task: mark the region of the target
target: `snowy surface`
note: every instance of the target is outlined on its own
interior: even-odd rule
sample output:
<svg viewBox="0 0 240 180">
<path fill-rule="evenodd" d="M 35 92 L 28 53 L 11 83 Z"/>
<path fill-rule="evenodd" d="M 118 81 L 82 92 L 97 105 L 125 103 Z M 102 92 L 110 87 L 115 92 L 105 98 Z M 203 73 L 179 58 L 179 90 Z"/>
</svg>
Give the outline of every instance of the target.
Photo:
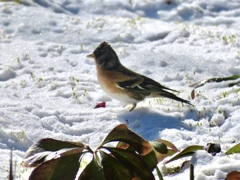
<svg viewBox="0 0 240 180">
<path fill-rule="evenodd" d="M 192 89 L 190 85 L 206 78 L 227 76 L 236 74 L 240 74 L 240 4 L 238 0 L 233 1 L 221 0 L 216 1 L 172 0 L 170 5 L 163 1 L 145 0 L 141 1 L 133 0 L 90 0 L 86 1 L 74 0 L 22 0 L 21 4 L 13 2 L 0 2 L 0 151 L 0 179 L 6 179 L 8 175 L 10 149 L 13 148 L 14 173 L 15 179 L 27 179 L 30 172 L 20 166 L 24 153 L 30 145 L 42 138 L 50 137 L 61 140 L 68 140 L 85 142 L 93 148 L 97 147 L 110 130 L 120 123 L 126 123 L 128 127 L 148 140 L 160 138 L 173 142 L 180 150 L 190 145 L 205 145 L 209 142 L 220 143 L 223 151 L 214 157 L 205 151 L 200 151 L 195 154 L 192 160 L 195 170 L 195 176 L 197 180 L 209 180 L 224 179 L 227 173 L 233 170 L 239 170 L 240 164 L 240 154 L 225 156 L 224 152 L 240 141 L 240 87 L 236 85 L 232 87 L 228 87 L 229 82 L 209 83 L 202 87 L 196 89 L 196 97 L 193 101 L 190 97 Z M 123 108 L 123 104 L 108 97 L 102 90 L 97 82 L 95 66 L 93 61 L 86 58 L 102 41 L 108 41 L 116 51 L 122 63 L 129 68 L 152 78 L 164 85 L 180 91 L 178 96 L 190 100 L 195 106 L 194 108 L 168 99 L 148 100 L 138 104 L 137 108 L 129 113 L 129 106 Z M 184 180 L 189 178 L 189 170 L 187 166 L 181 173 L 164 176 L 164 180 Z M 107 101 L 107 108 L 93 109 L 97 102 Z M 163 166 L 160 162 L 159 167 Z"/>
</svg>

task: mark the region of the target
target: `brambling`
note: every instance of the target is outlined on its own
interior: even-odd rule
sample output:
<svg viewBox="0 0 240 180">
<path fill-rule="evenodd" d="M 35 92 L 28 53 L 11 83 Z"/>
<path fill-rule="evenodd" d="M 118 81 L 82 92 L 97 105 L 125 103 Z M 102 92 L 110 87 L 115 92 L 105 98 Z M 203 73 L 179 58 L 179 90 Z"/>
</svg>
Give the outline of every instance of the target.
<svg viewBox="0 0 240 180">
<path fill-rule="evenodd" d="M 97 71 L 97 75 L 99 83 L 102 88 L 106 93 L 106 94 L 115 99 L 119 101 L 123 102 L 127 104 L 132 104 L 132 108 L 129 110 L 132 111 L 136 107 L 138 102 L 142 101 L 147 98 L 165 97 L 191 105 L 192 104 L 188 101 L 180 98 L 174 94 L 167 91 L 177 92 L 178 91 L 163 86 L 159 83 L 143 75 L 137 73 L 123 66 L 119 60 L 117 55 L 108 42 L 103 42 L 93 51 L 94 52 L 86 57 L 95 59 L 95 62 Z"/>
</svg>

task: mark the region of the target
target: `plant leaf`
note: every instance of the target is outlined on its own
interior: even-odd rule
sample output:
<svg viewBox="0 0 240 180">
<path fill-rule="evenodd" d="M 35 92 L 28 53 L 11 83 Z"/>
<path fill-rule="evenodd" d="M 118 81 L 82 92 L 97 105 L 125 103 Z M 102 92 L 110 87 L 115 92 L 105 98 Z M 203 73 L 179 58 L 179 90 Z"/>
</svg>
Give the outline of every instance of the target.
<svg viewBox="0 0 240 180">
<path fill-rule="evenodd" d="M 52 152 L 61 150 L 62 149 L 78 147 L 83 148 L 84 146 L 84 144 L 83 143 L 64 141 L 57 140 L 49 138 L 48 138 L 46 139 L 42 139 L 30 147 L 25 154 L 22 164 L 23 166 L 30 167 L 34 167 L 40 164 L 45 161 L 47 156 L 49 156 Z"/>
<path fill-rule="evenodd" d="M 167 146 L 162 142 L 160 141 L 154 140 L 156 141 L 152 141 L 150 142 L 151 144 L 157 152 L 163 154 L 167 154 L 168 152 Z"/>
<path fill-rule="evenodd" d="M 82 172 L 78 179 L 79 180 L 104 180 L 103 171 L 103 170 L 98 164 L 96 161 L 95 155 L 89 164 L 88 164 Z"/>
<path fill-rule="evenodd" d="M 119 148 L 124 149 L 128 149 L 129 148 L 129 144 L 125 143 L 120 141 L 120 143 L 119 141 L 116 147 Z"/>
<path fill-rule="evenodd" d="M 162 153 L 164 152 L 161 153 L 162 150 L 159 151 L 154 147 L 154 144 L 153 147 L 155 148 L 155 152 L 158 162 L 160 162 L 165 158 L 174 154 L 179 151 L 175 146 L 175 145 L 170 142 L 166 140 L 160 139 L 158 139 L 153 141 L 150 143 L 155 142 L 157 142 L 165 144 L 167 149 L 167 153 L 165 154 Z M 165 147 L 163 146 L 164 149 L 163 150 L 166 151 Z"/>
<path fill-rule="evenodd" d="M 159 141 L 163 143 L 169 148 L 176 152 L 178 152 L 179 151 L 174 144 L 169 141 L 163 139 L 159 139 L 154 141 Z"/>
<path fill-rule="evenodd" d="M 143 159 L 147 165 L 150 171 L 153 171 L 155 167 L 156 167 L 158 163 L 158 158 L 157 160 L 156 154 L 154 150 L 151 151 L 151 152 L 146 155 L 142 156 Z"/>
<path fill-rule="evenodd" d="M 121 163 L 115 158 L 108 154 L 100 150 L 99 152 L 101 156 L 101 163 L 103 167 L 104 179 L 109 180 L 113 179 L 115 180 L 130 179 L 134 178 L 134 175 L 130 173 L 130 171 Z"/>
<path fill-rule="evenodd" d="M 228 150 L 225 154 L 228 155 L 235 153 L 240 153 L 240 143 L 237 144 Z"/>
<path fill-rule="evenodd" d="M 122 163 L 126 167 L 128 167 L 129 171 L 137 175 L 137 177 L 142 178 L 140 179 L 154 180 L 154 177 L 152 173 L 152 168 L 150 169 L 151 168 L 147 165 L 142 156 L 139 155 L 134 152 L 127 150 L 117 148 L 105 147 L 107 150 L 111 152 L 114 157 L 118 159 L 118 161 Z M 157 161 L 150 161 L 155 164 L 150 165 L 156 167 L 157 163 Z M 155 158 L 155 154 L 151 154 L 154 156 Z M 151 160 L 151 158 L 148 158 L 148 160 Z M 149 161 L 148 163 L 150 163 Z"/>
<path fill-rule="evenodd" d="M 206 79 L 196 83 L 193 84 L 189 87 L 193 87 L 195 89 L 204 85 L 209 82 L 220 82 L 224 81 L 235 80 L 239 78 L 240 78 L 240 75 L 234 75 L 230 76 L 221 78 L 212 78 Z M 229 86 L 232 86 L 230 83 Z"/>
<path fill-rule="evenodd" d="M 34 154 L 30 156 L 25 157 L 22 162 L 21 165 L 25 167 L 35 167 L 40 164 L 44 162 L 46 157 L 52 153 L 52 151 L 45 151 L 47 152 L 42 152 Z"/>
<path fill-rule="evenodd" d="M 152 151 L 152 145 L 147 141 L 140 136 L 133 132 L 134 131 L 129 130 L 125 124 L 120 124 L 111 131 L 102 143 L 98 148 L 98 149 L 102 147 L 103 147 L 103 145 L 109 142 L 116 141 L 121 141 L 130 145 L 135 150 L 142 155 L 145 155 Z"/>
<path fill-rule="evenodd" d="M 145 162 L 151 171 L 153 171 L 159 161 L 158 160 L 157 155 L 161 156 L 162 157 L 163 155 L 159 153 L 155 150 L 152 150 L 151 152 L 143 156 L 142 157 Z M 119 142 L 116 147 L 122 149 L 124 149 L 134 152 L 136 151 L 130 146 L 129 145 L 129 144 L 123 142 Z"/>
<path fill-rule="evenodd" d="M 146 156 L 141 156 L 130 150 L 128 150 L 113 148 L 107 147 L 106 149 L 110 151 L 114 157 L 118 159 L 123 165 L 129 169 L 131 173 L 135 174 L 141 179 L 150 179 L 154 178 L 153 174 L 152 173 L 153 168 L 150 169 L 150 167 L 144 160 L 144 157 Z M 154 163 L 151 166 L 156 167 L 157 161 L 154 153 L 152 154 L 153 156 L 155 161 L 148 161 L 149 164 Z M 148 158 L 147 160 L 153 160 L 149 158 Z"/>
<path fill-rule="evenodd" d="M 240 81 L 236 81 L 238 82 L 229 83 L 228 86 L 230 87 L 240 84 Z"/>
<path fill-rule="evenodd" d="M 186 148 L 177 154 L 169 160 L 165 163 L 168 163 L 184 157 L 191 156 L 198 150 L 204 150 L 204 147 L 202 146 L 196 145 L 192 145 L 194 146 L 190 146 Z"/>
<path fill-rule="evenodd" d="M 43 163 L 34 169 L 29 178 L 29 180 L 37 180 L 56 179 L 67 180 L 71 179 L 75 179 L 76 176 L 79 169 L 79 159 L 82 154 L 82 152 L 83 148 L 69 148 L 70 150 L 65 152 L 61 154 L 59 154 L 58 158 L 47 161 Z"/>
<path fill-rule="evenodd" d="M 23 159 L 22 165 L 26 167 L 33 167 L 37 165 L 50 160 L 55 159 L 61 156 L 61 154 L 66 153 L 64 152 L 68 153 L 71 150 L 77 148 L 64 148 L 66 149 L 62 149 L 58 151 L 53 152 L 51 151 L 41 152 L 28 157 L 28 158 Z M 39 161 L 43 160 L 42 161 L 42 162 Z"/>
</svg>

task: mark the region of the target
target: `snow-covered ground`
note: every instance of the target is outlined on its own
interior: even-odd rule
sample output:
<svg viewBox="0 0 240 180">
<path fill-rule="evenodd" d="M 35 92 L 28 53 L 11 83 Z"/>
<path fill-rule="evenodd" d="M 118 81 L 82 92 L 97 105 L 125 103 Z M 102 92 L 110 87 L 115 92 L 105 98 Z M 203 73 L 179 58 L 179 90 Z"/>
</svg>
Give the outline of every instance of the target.
<svg viewBox="0 0 240 180">
<path fill-rule="evenodd" d="M 98 146 L 110 130 L 120 123 L 126 123 L 128 127 L 148 140 L 160 138 L 168 140 L 175 144 L 178 149 L 183 149 L 190 145 L 205 145 L 209 142 L 220 143 L 223 152 L 213 156 L 204 151 L 200 151 L 195 154 L 192 160 L 195 170 L 195 176 L 197 180 L 208 180 L 224 179 L 227 173 L 240 168 L 240 154 L 227 156 L 223 153 L 240 141 L 240 89 L 239 85 L 228 87 L 229 82 L 209 83 L 196 90 L 196 99 L 191 99 L 191 84 L 207 78 L 228 76 L 240 73 L 240 2 L 236 0 L 203 0 L 199 1 L 189 0 L 139 0 L 89 0 L 85 1 L 75 0 L 22 0 L 20 1 L 0 2 L 0 155 L 0 179 L 6 179 L 8 175 L 10 151 L 13 147 L 14 179 L 27 179 L 29 173 L 25 173 L 26 169 L 20 167 L 23 155 L 30 145 L 42 138 L 48 137 L 63 140 L 80 141 L 88 144 L 93 148 Z M 190 100 L 196 107 L 192 107 L 167 99 L 156 100 L 152 99 L 138 104 L 137 108 L 129 113 L 129 106 L 123 108 L 123 104 L 108 97 L 102 90 L 97 81 L 94 61 L 86 58 L 102 41 L 108 41 L 116 51 L 122 63 L 129 68 L 154 79 L 164 85 L 180 91 L 178 96 Z M 189 178 L 189 168 L 184 168 L 183 172 L 163 177 L 167 180 L 184 180 Z M 94 109 L 95 103 L 106 101 L 107 108 Z"/>
</svg>

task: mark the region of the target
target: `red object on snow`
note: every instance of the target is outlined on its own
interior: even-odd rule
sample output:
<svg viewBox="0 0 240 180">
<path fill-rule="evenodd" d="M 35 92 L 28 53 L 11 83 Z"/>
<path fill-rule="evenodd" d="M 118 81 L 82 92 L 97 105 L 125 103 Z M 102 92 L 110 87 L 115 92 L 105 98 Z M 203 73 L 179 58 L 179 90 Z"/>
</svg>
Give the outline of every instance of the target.
<svg viewBox="0 0 240 180">
<path fill-rule="evenodd" d="M 95 107 L 94 108 L 94 109 L 104 107 L 106 107 L 106 102 L 104 101 L 100 103 L 97 103 Z"/>
</svg>

